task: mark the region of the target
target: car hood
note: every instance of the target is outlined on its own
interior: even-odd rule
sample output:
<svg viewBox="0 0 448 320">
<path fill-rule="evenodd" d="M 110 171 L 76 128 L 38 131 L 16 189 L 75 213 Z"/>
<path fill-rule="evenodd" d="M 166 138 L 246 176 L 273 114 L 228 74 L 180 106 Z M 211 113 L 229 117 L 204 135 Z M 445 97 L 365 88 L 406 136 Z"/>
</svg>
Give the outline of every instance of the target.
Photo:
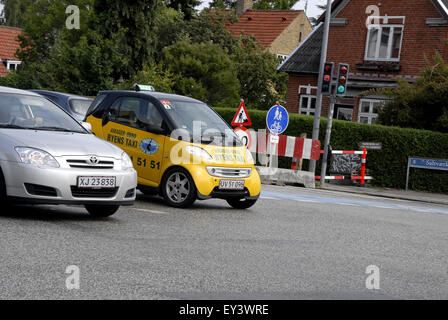
<svg viewBox="0 0 448 320">
<path fill-rule="evenodd" d="M 0 139 L 7 139 L 15 146 L 31 147 L 43 150 L 57 157 L 62 156 L 94 155 L 98 156 L 109 157 L 120 159 L 123 151 L 112 144 L 98 138 L 91 134 L 86 134 L 63 132 L 46 131 L 26 130 L 4 129 L 0 129 Z"/>
</svg>

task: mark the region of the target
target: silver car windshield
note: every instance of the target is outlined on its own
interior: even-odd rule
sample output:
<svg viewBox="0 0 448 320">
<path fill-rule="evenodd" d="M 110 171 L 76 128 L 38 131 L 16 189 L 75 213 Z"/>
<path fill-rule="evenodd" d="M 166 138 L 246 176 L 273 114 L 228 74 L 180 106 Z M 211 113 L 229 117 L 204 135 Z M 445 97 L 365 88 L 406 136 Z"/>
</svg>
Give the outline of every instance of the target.
<svg viewBox="0 0 448 320">
<path fill-rule="evenodd" d="M 64 111 L 56 105 L 43 97 L 15 94 L 0 94 L 0 128 L 25 129 L 36 130 L 74 132 L 81 133 L 88 133 L 81 125 Z"/>
<path fill-rule="evenodd" d="M 206 104 L 193 102 L 166 100 L 161 99 L 161 101 L 175 125 L 177 129 L 183 129 L 189 132 L 194 142 L 199 142 L 209 144 L 229 146 L 240 146 L 242 145 L 240 140 L 226 122 Z M 195 137 L 196 134 L 200 135 L 199 137 Z"/>
</svg>

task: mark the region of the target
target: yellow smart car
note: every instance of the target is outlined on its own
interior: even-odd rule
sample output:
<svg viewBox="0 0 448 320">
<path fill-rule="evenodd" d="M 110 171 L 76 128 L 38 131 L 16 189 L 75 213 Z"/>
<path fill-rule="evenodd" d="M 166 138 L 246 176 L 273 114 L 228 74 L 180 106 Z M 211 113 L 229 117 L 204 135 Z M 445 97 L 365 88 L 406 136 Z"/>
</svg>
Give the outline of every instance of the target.
<svg viewBox="0 0 448 320">
<path fill-rule="evenodd" d="M 211 108 L 203 102 L 183 96 L 149 91 L 144 91 L 145 87 L 137 86 L 135 91 L 101 91 L 87 112 L 86 121 L 90 123 L 94 134 L 122 148 L 131 158 L 138 175 L 138 189 L 145 194 L 161 194 L 168 204 L 175 207 L 187 207 L 197 199 L 221 198 L 226 200 L 232 207 L 242 209 L 248 208 L 255 204 L 260 195 L 261 187 L 260 177 L 254 166 L 254 161 L 251 154 L 224 120 Z"/>
</svg>

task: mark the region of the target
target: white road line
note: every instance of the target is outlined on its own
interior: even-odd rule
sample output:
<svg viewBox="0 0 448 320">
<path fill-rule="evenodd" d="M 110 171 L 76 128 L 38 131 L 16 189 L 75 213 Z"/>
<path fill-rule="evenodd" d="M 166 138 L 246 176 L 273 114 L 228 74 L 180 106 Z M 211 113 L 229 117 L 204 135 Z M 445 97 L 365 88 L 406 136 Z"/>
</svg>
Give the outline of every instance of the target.
<svg viewBox="0 0 448 320">
<path fill-rule="evenodd" d="M 355 206 L 360 207 L 362 206 L 358 204 L 348 203 L 334 203 L 336 204 L 350 206 Z"/>
<path fill-rule="evenodd" d="M 139 208 L 135 209 L 135 210 L 148 213 L 159 214 L 169 214 L 166 212 L 154 210 L 144 209 L 137 209 Z"/>
</svg>

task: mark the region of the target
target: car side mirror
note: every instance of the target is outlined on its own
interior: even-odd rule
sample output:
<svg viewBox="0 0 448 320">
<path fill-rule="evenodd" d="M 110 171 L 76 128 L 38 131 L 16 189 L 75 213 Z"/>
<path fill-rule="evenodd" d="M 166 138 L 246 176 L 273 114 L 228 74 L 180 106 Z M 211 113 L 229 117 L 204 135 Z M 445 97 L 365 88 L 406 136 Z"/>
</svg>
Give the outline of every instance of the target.
<svg viewBox="0 0 448 320">
<path fill-rule="evenodd" d="M 92 131 L 92 125 L 90 123 L 86 122 L 82 122 L 81 124 L 83 128 L 90 132 Z"/>
</svg>

